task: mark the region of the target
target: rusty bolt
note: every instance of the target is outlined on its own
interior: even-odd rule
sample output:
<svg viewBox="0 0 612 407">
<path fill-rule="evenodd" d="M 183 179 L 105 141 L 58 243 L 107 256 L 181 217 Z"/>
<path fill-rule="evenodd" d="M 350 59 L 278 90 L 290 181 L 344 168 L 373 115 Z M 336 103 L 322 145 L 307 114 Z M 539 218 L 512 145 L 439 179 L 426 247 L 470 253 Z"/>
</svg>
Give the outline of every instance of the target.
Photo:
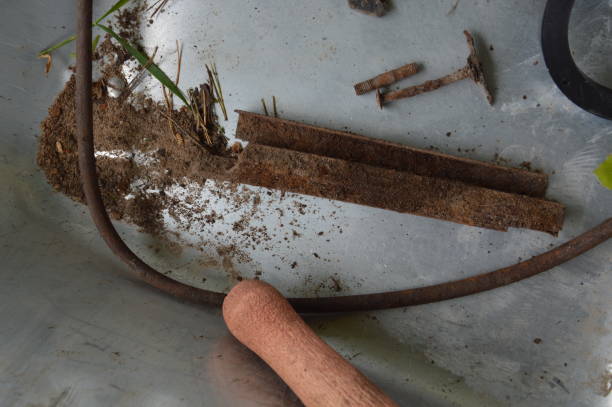
<svg viewBox="0 0 612 407">
<path fill-rule="evenodd" d="M 493 104 L 493 98 L 487 87 L 483 70 L 474 45 L 474 40 L 472 36 L 468 31 L 464 32 L 470 52 L 465 66 L 450 74 L 438 79 L 426 81 L 422 84 L 383 94 L 378 89 L 377 94 L 377 101 L 380 107 L 389 102 L 400 99 L 415 96 L 422 93 L 428 92 L 457 81 L 469 78 L 481 87 L 489 104 Z"/>
<path fill-rule="evenodd" d="M 355 84 L 354 88 L 357 95 L 360 95 L 382 87 L 388 86 L 400 80 L 413 75 L 419 71 L 419 65 L 415 63 L 411 63 L 383 73 L 365 81 Z"/>
</svg>

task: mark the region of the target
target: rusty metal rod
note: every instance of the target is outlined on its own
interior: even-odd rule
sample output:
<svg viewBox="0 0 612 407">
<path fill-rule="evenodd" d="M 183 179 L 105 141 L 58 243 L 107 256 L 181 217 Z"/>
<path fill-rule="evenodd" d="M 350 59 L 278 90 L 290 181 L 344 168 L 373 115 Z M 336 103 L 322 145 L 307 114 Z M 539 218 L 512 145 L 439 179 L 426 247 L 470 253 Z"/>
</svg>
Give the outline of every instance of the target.
<svg viewBox="0 0 612 407">
<path fill-rule="evenodd" d="M 127 247 L 113 226 L 106 212 L 98 185 L 94 153 L 91 89 L 91 38 L 92 0 L 77 0 L 77 54 L 76 95 L 78 150 L 79 167 L 85 196 L 92 218 L 101 235 L 111 250 L 134 271 L 140 279 L 164 292 L 180 298 L 201 304 L 221 305 L 226 294 L 192 287 L 171 279 L 147 265 Z M 297 298 L 289 299 L 290 303 L 300 312 L 343 312 L 393 308 L 441 301 L 477 293 L 510 284 L 550 269 L 583 253 L 612 237 L 612 217 L 594 228 L 555 249 L 518 264 L 487 273 L 456 281 L 419 288 L 363 295 L 319 298 Z"/>
<path fill-rule="evenodd" d="M 354 85 L 354 89 L 357 95 L 362 95 L 368 92 L 384 87 L 389 86 L 401 80 L 417 73 L 419 69 L 419 65 L 416 63 L 411 63 L 385 72 L 367 80 L 358 83 Z"/>
<path fill-rule="evenodd" d="M 470 70 L 465 67 L 460 69 L 459 69 L 452 73 L 435 80 L 429 80 L 421 84 L 412 86 L 398 90 L 385 93 L 377 92 L 377 102 L 381 108 L 386 104 L 394 101 L 415 96 L 424 93 L 429 92 L 450 84 L 464 79 L 471 78 Z"/>
</svg>

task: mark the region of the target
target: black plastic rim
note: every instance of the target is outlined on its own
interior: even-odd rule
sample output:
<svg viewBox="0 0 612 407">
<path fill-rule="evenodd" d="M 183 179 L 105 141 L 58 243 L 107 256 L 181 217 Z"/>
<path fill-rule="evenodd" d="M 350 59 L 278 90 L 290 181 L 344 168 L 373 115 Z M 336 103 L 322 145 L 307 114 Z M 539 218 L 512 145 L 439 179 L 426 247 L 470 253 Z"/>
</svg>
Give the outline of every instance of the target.
<svg viewBox="0 0 612 407">
<path fill-rule="evenodd" d="M 548 0 L 543 17 L 541 36 L 542 50 L 546 65 L 553 80 L 561 91 L 576 105 L 588 112 L 606 119 L 612 119 L 612 90 L 596 82 L 583 73 L 576 65 L 572 56 L 569 44 L 569 24 L 571 13 L 575 0 Z"/>
</svg>

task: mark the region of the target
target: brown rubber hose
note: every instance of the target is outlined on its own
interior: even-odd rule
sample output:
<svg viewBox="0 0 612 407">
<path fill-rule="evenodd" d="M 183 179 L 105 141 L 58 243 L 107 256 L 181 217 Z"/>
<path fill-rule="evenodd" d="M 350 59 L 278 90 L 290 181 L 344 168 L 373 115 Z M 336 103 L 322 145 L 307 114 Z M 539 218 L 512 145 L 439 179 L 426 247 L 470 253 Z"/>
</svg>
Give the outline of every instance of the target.
<svg viewBox="0 0 612 407">
<path fill-rule="evenodd" d="M 220 306 L 226 294 L 197 288 L 172 280 L 143 262 L 137 255 L 130 250 L 118 234 L 110 220 L 105 209 L 98 184 L 94 152 L 92 108 L 91 94 L 92 82 L 92 53 L 91 44 L 92 0 L 77 0 L 77 26 L 76 101 L 76 113 L 79 167 L 84 194 L 93 220 L 100 234 L 110 249 L 134 271 L 140 279 L 168 294 L 197 303 Z M 300 312 L 343 312 L 393 308 L 441 301 L 477 293 L 506 285 L 548 270 L 585 252 L 612 237 L 612 217 L 594 228 L 550 251 L 517 264 L 491 272 L 464 279 L 426 287 L 370 294 L 320 298 L 293 298 L 288 301 Z"/>
</svg>

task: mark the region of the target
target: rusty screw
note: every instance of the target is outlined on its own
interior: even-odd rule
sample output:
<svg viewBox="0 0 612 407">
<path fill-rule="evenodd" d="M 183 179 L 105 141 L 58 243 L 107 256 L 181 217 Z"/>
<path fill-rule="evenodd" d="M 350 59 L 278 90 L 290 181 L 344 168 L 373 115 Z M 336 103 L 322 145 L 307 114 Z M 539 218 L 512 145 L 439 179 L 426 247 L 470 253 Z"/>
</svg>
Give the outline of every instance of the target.
<svg viewBox="0 0 612 407">
<path fill-rule="evenodd" d="M 400 80 L 413 75 L 419 71 L 419 65 L 415 63 L 411 63 L 383 73 L 365 81 L 355 84 L 354 88 L 357 95 L 360 95 L 382 87 L 388 86 Z"/>
<path fill-rule="evenodd" d="M 430 80 L 418 85 L 383 94 L 377 89 L 377 101 L 381 109 L 385 104 L 395 100 L 411 97 L 423 93 L 428 92 L 457 81 L 469 78 L 481 87 L 488 102 L 492 105 L 493 98 L 487 87 L 484 74 L 481 63 L 475 50 L 473 37 L 468 31 L 464 31 L 470 53 L 467 59 L 467 64 L 462 68 L 450 74 L 438 79 Z"/>
</svg>

